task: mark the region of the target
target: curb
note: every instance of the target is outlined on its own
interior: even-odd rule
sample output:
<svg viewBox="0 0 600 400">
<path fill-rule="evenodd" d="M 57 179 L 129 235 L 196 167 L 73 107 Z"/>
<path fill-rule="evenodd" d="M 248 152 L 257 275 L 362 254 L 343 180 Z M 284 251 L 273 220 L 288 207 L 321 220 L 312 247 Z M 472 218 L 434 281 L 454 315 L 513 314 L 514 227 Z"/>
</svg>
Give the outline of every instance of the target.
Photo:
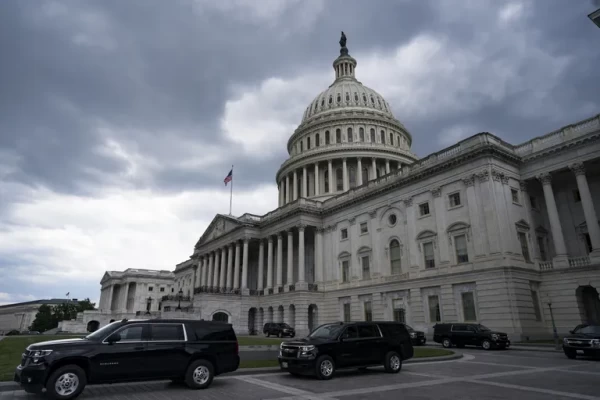
<svg viewBox="0 0 600 400">
<path fill-rule="evenodd" d="M 226 376 L 239 376 L 259 374 L 268 374 L 283 373 L 279 367 L 263 367 L 261 368 L 241 368 L 234 372 L 223 375 Z M 463 353 L 456 353 L 448 356 L 432 357 L 426 357 L 408 360 L 403 362 L 403 364 L 414 364 L 426 362 L 437 362 L 455 360 L 463 358 Z M 23 391 L 18 384 L 14 382 L 0 382 L 0 392 Z M 148 382 L 137 382 L 125 383 L 128 385 L 142 384 Z"/>
<path fill-rule="evenodd" d="M 520 346 L 517 348 L 511 346 L 508 350 L 511 351 L 526 351 L 539 352 L 554 353 L 558 353 L 563 351 L 561 350 L 557 350 L 553 347 L 549 348 L 545 348 L 541 347 L 542 348 L 537 348 L 532 346 L 531 348 L 525 348 L 525 346 Z"/>
</svg>

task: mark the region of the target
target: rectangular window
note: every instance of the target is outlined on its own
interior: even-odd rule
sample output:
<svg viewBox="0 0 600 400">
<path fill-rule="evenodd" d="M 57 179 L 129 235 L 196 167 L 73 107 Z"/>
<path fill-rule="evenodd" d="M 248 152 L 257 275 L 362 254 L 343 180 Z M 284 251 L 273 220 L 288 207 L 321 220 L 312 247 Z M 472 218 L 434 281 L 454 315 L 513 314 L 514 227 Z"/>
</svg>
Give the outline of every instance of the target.
<svg viewBox="0 0 600 400">
<path fill-rule="evenodd" d="M 183 341 L 184 339 L 183 326 L 180 324 L 151 324 L 151 340 L 156 341 Z"/>
<path fill-rule="evenodd" d="M 372 309 L 371 302 L 369 301 L 365 301 L 364 304 L 364 315 L 365 321 L 369 322 L 372 321 Z"/>
<path fill-rule="evenodd" d="M 474 292 L 463 292 L 461 295 L 462 301 L 464 321 L 476 321 L 477 319 L 475 305 L 474 296 Z"/>
<path fill-rule="evenodd" d="M 429 205 L 427 201 L 426 203 L 419 204 L 419 208 L 420 216 L 425 216 L 430 214 Z"/>
<path fill-rule="evenodd" d="M 519 195 L 519 191 L 516 189 L 511 189 L 511 195 L 513 203 L 518 204 L 520 204 Z"/>
<path fill-rule="evenodd" d="M 369 256 L 364 256 L 361 258 L 362 268 L 362 275 L 363 279 L 370 279 L 370 260 Z"/>
<path fill-rule="evenodd" d="M 401 299 L 394 299 L 393 302 L 393 319 L 395 322 L 406 323 L 406 318 L 405 311 L 403 303 Z"/>
<path fill-rule="evenodd" d="M 349 262 L 348 260 L 344 260 L 343 262 L 342 260 L 342 281 L 345 282 L 349 282 L 350 274 L 350 269 Z"/>
<path fill-rule="evenodd" d="M 574 202 L 578 203 L 579 202 L 581 201 L 580 193 L 579 190 L 575 189 L 573 192 Z"/>
<path fill-rule="evenodd" d="M 531 290 L 531 295 L 534 311 L 536 321 L 541 321 L 542 319 L 540 306 L 539 301 L 538 292 L 533 290 Z"/>
<path fill-rule="evenodd" d="M 530 202 L 532 209 L 538 209 L 537 201 L 536 197 L 532 196 L 530 196 Z"/>
<path fill-rule="evenodd" d="M 439 302 L 439 298 L 437 295 L 433 295 L 428 297 L 429 313 L 430 322 L 441 322 L 441 315 Z"/>
<path fill-rule="evenodd" d="M 434 252 L 433 243 L 431 242 L 426 242 L 428 243 L 423 243 L 423 248 L 425 267 L 428 268 L 435 268 L 435 263 Z"/>
<path fill-rule="evenodd" d="M 341 239 L 343 240 L 348 238 L 348 231 L 345 227 L 344 229 L 341 229 Z"/>
<path fill-rule="evenodd" d="M 148 291 L 153 291 L 153 286 L 149 286 L 148 289 Z"/>
<path fill-rule="evenodd" d="M 457 263 L 468 263 L 469 261 L 467 245 L 466 235 L 459 235 L 454 237 L 454 241 L 457 260 Z"/>
<path fill-rule="evenodd" d="M 164 286 L 163 288 L 162 286 L 160 289 L 160 292 L 164 292 L 165 290 Z"/>
<path fill-rule="evenodd" d="M 368 226 L 367 222 L 364 222 L 360 224 L 360 232 L 361 234 L 365 234 L 368 233 Z"/>
<path fill-rule="evenodd" d="M 522 232 L 518 232 L 518 238 L 520 242 L 521 246 L 522 254 L 525 259 L 526 262 L 531 262 L 528 246 L 527 240 L 526 233 Z"/>
<path fill-rule="evenodd" d="M 449 203 L 450 207 L 456 207 L 461 205 L 460 193 L 453 193 L 448 196 L 449 198 Z"/>
<path fill-rule="evenodd" d="M 344 322 L 350 322 L 351 320 L 351 304 L 349 303 L 345 303 L 343 306 Z"/>
<path fill-rule="evenodd" d="M 307 139 L 307 150 L 311 148 L 311 139 L 309 136 Z"/>
<path fill-rule="evenodd" d="M 539 250 L 540 252 L 540 257 L 541 261 L 547 261 L 547 255 L 546 250 L 544 237 L 540 236 L 537 237 L 537 238 Z"/>
</svg>

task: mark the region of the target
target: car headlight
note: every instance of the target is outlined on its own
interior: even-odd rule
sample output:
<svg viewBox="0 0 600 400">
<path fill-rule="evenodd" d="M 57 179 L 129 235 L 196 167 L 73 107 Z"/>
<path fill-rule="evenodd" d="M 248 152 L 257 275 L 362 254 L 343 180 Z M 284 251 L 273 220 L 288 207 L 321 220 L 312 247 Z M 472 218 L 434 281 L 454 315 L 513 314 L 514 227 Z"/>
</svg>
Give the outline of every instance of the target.
<svg viewBox="0 0 600 400">
<path fill-rule="evenodd" d="M 568 345 L 569 343 L 567 338 L 563 338 L 563 344 Z"/>
<path fill-rule="evenodd" d="M 282 349 L 284 344 L 284 342 L 281 342 L 280 345 L 280 349 Z"/>
<path fill-rule="evenodd" d="M 314 350 L 315 348 L 314 344 L 309 346 L 301 346 L 300 349 L 301 352 L 309 352 Z"/>
<path fill-rule="evenodd" d="M 497 341 L 499 339 L 499 335 L 497 334 L 492 334 L 491 337 L 492 340 Z"/>
<path fill-rule="evenodd" d="M 38 358 L 47 356 L 51 354 L 52 352 L 52 350 L 35 350 L 31 355 L 32 358 Z"/>
<path fill-rule="evenodd" d="M 594 347 L 600 347 L 600 340 L 598 339 L 593 339 L 591 342 L 591 346 Z"/>
<path fill-rule="evenodd" d="M 410 335 L 411 338 L 416 338 L 417 336 L 418 335 L 414 332 L 411 332 Z"/>
</svg>

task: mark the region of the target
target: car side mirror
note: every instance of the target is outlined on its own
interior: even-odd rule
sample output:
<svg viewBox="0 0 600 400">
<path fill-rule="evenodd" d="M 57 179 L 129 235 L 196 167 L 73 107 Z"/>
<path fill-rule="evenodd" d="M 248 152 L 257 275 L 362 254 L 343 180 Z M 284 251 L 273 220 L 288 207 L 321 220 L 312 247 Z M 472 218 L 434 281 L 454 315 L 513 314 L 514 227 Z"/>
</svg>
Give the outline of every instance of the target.
<svg viewBox="0 0 600 400">
<path fill-rule="evenodd" d="M 110 344 L 117 342 L 121 340 L 121 338 L 120 334 L 116 333 L 118 334 L 112 334 L 105 340 Z"/>
<path fill-rule="evenodd" d="M 569 332 L 570 334 L 574 334 L 574 330 L 570 330 Z"/>
</svg>

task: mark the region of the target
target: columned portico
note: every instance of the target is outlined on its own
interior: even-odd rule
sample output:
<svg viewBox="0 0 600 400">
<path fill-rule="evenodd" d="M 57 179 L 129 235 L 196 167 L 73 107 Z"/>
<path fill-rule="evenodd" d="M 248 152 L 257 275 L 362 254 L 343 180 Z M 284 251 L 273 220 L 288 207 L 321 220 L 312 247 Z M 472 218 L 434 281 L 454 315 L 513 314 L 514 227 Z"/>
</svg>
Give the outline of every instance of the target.
<svg viewBox="0 0 600 400">
<path fill-rule="evenodd" d="M 590 254 L 590 259 L 594 262 L 600 262 L 600 228 L 598 222 L 597 214 L 595 209 L 586 176 L 586 172 L 583 163 L 575 163 L 570 166 L 571 171 L 575 174 L 583 210 L 588 231 L 593 250 Z"/>
<path fill-rule="evenodd" d="M 551 230 L 556 254 L 554 261 L 554 265 L 557 267 L 564 267 L 568 266 L 567 251 L 562 228 L 555 199 L 551 182 L 552 182 L 552 177 L 550 173 L 539 174 L 538 178 L 542 184 Z"/>
</svg>

